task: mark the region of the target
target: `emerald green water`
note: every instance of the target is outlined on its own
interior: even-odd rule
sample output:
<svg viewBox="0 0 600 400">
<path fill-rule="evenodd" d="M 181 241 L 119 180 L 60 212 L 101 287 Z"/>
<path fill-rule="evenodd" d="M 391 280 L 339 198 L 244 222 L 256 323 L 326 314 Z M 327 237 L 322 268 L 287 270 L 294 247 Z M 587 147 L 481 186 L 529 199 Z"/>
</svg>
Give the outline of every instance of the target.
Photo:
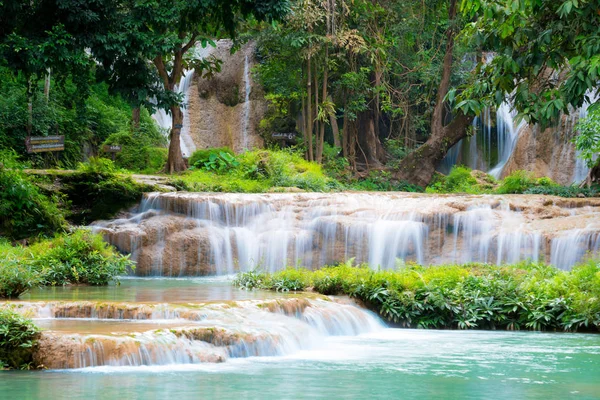
<svg viewBox="0 0 600 400">
<path fill-rule="evenodd" d="M 60 372 L 5 372 L 0 375 L 0 397 L 10 399 L 278 399 L 363 399 L 367 398 L 414 399 L 434 398 L 441 399 L 600 399 L 600 335 L 497 332 L 471 332 L 386 329 L 380 332 L 354 337 L 329 337 L 320 348 L 283 357 L 266 357 L 230 360 L 222 364 L 177 365 L 148 367 L 102 367 Z"/>
</svg>

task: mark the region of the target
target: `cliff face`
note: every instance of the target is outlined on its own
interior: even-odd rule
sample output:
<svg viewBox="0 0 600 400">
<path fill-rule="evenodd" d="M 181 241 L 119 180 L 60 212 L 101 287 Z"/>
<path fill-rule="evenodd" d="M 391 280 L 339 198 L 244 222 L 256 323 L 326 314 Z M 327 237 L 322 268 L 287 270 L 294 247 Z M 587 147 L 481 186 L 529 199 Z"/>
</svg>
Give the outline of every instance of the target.
<svg viewBox="0 0 600 400">
<path fill-rule="evenodd" d="M 538 126 L 526 125 L 521 129 L 513 152 L 505 166 L 502 174 L 502 178 L 517 170 L 525 170 L 532 171 L 537 177 L 548 176 L 560 184 L 568 185 L 585 177 L 581 177 L 581 161 L 577 160 L 575 145 L 572 141 L 575 135 L 574 128 L 577 118 L 572 115 L 564 115 L 559 125 L 542 131 Z"/>
<path fill-rule="evenodd" d="M 254 55 L 255 44 L 250 42 L 233 54 L 229 53 L 233 44 L 230 40 L 219 40 L 217 44 L 217 48 L 210 50 L 210 54 L 223 61 L 222 70 L 209 80 L 195 74 L 188 92 L 188 106 L 186 112 L 189 119 L 189 129 L 190 135 L 197 149 L 227 146 L 238 152 L 248 149 L 259 148 L 263 146 L 263 140 L 257 133 L 259 124 L 266 110 L 266 104 L 261 87 L 252 80 L 252 68 L 255 64 Z"/>
</svg>

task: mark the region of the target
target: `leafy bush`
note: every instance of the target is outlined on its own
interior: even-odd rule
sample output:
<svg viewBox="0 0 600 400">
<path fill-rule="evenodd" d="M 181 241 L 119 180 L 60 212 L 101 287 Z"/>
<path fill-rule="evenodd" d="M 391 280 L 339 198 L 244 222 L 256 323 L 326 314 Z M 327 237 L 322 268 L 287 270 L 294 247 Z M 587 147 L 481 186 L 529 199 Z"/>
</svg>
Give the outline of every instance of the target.
<svg viewBox="0 0 600 400">
<path fill-rule="evenodd" d="M 447 176 L 437 174 L 431 184 L 427 189 L 427 193 L 471 193 L 475 194 L 483 192 L 484 190 L 478 186 L 478 181 L 472 174 L 472 170 L 464 166 L 454 166 Z"/>
<path fill-rule="evenodd" d="M 108 243 L 104 242 L 101 236 L 86 230 L 78 230 L 71 234 L 58 236 L 52 240 L 43 241 L 30 247 L 34 256 L 33 263 L 42 274 L 42 283 L 48 285 L 80 284 L 105 285 L 112 281 L 118 281 L 118 276 L 126 273 L 128 267 L 133 268 L 132 263 L 127 256 L 123 256 L 117 253 Z"/>
<path fill-rule="evenodd" d="M 43 240 L 26 247 L 18 245 L 13 247 L 7 243 L 0 243 L 3 257 L 0 261 L 0 297 L 17 297 L 30 288 L 40 285 L 54 285 L 77 284 L 105 285 L 112 281 L 118 282 L 118 276 L 126 273 L 128 268 L 134 268 L 128 257 L 119 254 L 98 235 L 86 230 L 78 230 L 70 234 L 59 235 L 52 239 Z"/>
<path fill-rule="evenodd" d="M 2 259 L 0 259 L 0 298 L 16 298 L 30 289 L 41 284 L 42 279 L 38 271 L 30 263 L 24 262 L 25 255 L 25 251 L 22 247 L 14 248 L 9 244 L 0 242 L 0 252 L 2 255 Z"/>
<path fill-rule="evenodd" d="M 358 298 L 388 321 L 405 327 L 426 328 L 534 330 L 600 331 L 600 264 L 595 260 L 576 267 L 570 272 L 558 270 L 551 266 L 524 262 L 515 265 L 495 266 L 481 264 L 449 265 L 425 267 L 412 264 L 394 271 L 373 270 L 365 266 L 353 267 L 351 259 L 348 263 L 315 271 L 300 269 L 290 269 L 271 274 L 263 274 L 252 280 L 252 287 L 275 290 L 287 290 L 291 287 L 312 287 L 317 292 L 329 295 L 343 294 Z"/>
<path fill-rule="evenodd" d="M 63 216 L 58 207 L 58 198 L 51 196 L 45 196 L 26 174 L 16 168 L 16 159 L 10 154 L 4 151 L 0 160 L 0 235 L 4 235 L 13 239 L 20 239 L 41 234 L 48 234 L 64 228 L 66 224 Z M 6 165 L 9 169 L 1 166 Z"/>
<path fill-rule="evenodd" d="M 32 322 L 32 321 L 9 309 L 4 308 L 0 310 L 0 368 L 4 367 L 15 368 L 29 368 L 32 361 L 32 353 L 37 341 L 40 331 Z"/>
<path fill-rule="evenodd" d="M 72 210 L 69 216 L 72 221 L 78 224 L 90 223 L 96 220 L 110 218 L 119 211 L 139 201 L 143 192 L 153 190 L 153 187 L 137 183 L 128 176 L 124 176 L 111 160 L 103 158 L 91 158 L 88 162 L 79 164 L 77 173 L 62 175 L 60 178 L 64 185 L 63 189 L 72 205 Z"/>
<path fill-rule="evenodd" d="M 523 193 L 528 189 L 536 186 L 536 180 L 531 172 L 521 170 L 517 170 L 512 173 L 504 178 L 497 190 L 497 194 L 510 194 Z"/>
<path fill-rule="evenodd" d="M 422 188 L 403 181 L 397 182 L 392 179 L 392 175 L 389 171 L 372 170 L 367 177 L 357 181 L 352 182 L 351 186 L 349 187 L 355 190 L 376 191 L 392 191 L 415 192 L 422 192 Z"/>
<path fill-rule="evenodd" d="M 589 197 L 594 197 L 597 193 L 597 188 L 581 188 L 575 185 L 570 186 L 538 186 L 527 189 L 524 193 L 527 194 L 533 194 L 550 195 L 563 197 L 568 198 L 573 198 L 582 196 Z"/>
<path fill-rule="evenodd" d="M 231 156 L 235 156 L 234 155 L 233 151 L 227 147 L 223 147 L 219 148 L 213 148 L 197 150 L 190 156 L 188 160 L 188 164 L 196 168 L 203 168 L 205 163 L 210 160 L 211 155 L 217 156 L 221 153 L 225 153 Z"/>
<path fill-rule="evenodd" d="M 146 173 L 155 173 L 162 170 L 166 162 L 168 151 L 165 138 L 160 132 L 148 136 L 149 129 L 131 132 L 129 130 L 116 133 L 109 136 L 102 145 L 121 145 L 122 151 L 115 154 L 115 164 L 120 168 L 124 168 L 131 171 Z"/>
</svg>

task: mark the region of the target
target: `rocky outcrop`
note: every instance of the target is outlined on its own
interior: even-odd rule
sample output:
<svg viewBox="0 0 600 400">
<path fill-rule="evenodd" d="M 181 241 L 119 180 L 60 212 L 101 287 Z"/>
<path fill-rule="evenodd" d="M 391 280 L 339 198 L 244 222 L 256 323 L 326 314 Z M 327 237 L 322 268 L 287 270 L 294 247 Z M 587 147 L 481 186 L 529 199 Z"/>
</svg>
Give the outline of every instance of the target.
<svg viewBox="0 0 600 400">
<path fill-rule="evenodd" d="M 576 178 L 578 164 L 575 146 L 572 140 L 574 136 L 574 126 L 576 119 L 572 116 L 564 115 L 559 125 L 542 131 L 537 125 L 526 125 L 520 132 L 513 152 L 503 170 L 502 178 L 517 170 L 525 170 L 533 172 L 536 177 L 548 176 L 561 185 L 570 185 Z"/>
</svg>

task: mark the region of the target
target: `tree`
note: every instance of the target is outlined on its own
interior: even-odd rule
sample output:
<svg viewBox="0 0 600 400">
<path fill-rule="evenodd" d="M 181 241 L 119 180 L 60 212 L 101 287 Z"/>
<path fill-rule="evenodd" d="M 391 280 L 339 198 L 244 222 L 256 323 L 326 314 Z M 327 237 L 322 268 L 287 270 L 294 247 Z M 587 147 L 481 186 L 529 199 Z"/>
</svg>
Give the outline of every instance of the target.
<svg viewBox="0 0 600 400">
<path fill-rule="evenodd" d="M 467 129 L 475 115 L 459 110 L 453 115 L 446 110 L 448 105 L 447 98 L 450 91 L 455 42 L 458 31 L 458 0 L 448 0 L 448 17 L 449 25 L 446 31 L 446 39 L 441 78 L 437 91 L 436 100 L 431 119 L 431 134 L 427 141 L 402 160 L 395 175 L 396 179 L 424 187 L 428 185 L 432 178 L 437 165 L 443 158 L 451 147 L 467 135 Z M 447 119 L 452 121 L 446 124 Z"/>
<path fill-rule="evenodd" d="M 130 71 L 143 60 L 149 60 L 160 81 L 161 88 L 164 93 L 160 106 L 168 110 L 172 116 L 168 159 L 165 171 L 170 173 L 186 169 L 181 151 L 180 139 L 183 117 L 181 98 L 177 96 L 175 90 L 187 70 L 198 69 L 199 74 L 214 70 L 217 64 L 216 60 L 202 60 L 196 57 L 194 50 L 199 42 L 204 47 L 210 44 L 214 45 L 212 39 L 226 36 L 235 37 L 241 18 L 253 18 L 270 22 L 281 18 L 289 10 L 287 0 L 210 0 L 198 1 L 180 0 L 166 1 L 144 0 L 125 0 L 125 11 L 121 15 L 119 22 L 120 29 L 114 30 L 107 43 L 116 49 L 115 53 L 130 62 L 125 62 L 107 53 L 103 57 L 115 72 L 116 76 L 120 76 L 124 71 Z M 144 74 L 148 77 L 141 84 L 149 83 L 148 90 L 138 94 L 137 98 L 141 99 L 150 94 L 150 89 L 156 89 L 149 74 Z M 119 32 L 125 32 L 126 40 L 119 36 Z"/>
<path fill-rule="evenodd" d="M 458 107 L 465 112 L 473 112 L 486 105 L 498 105 L 510 95 L 516 108 L 527 121 L 545 126 L 557 123 L 561 113 L 569 113 L 569 107 L 576 108 L 599 93 L 600 65 L 600 16 L 598 0 L 462 0 L 462 12 L 474 21 L 463 32 L 480 48 L 495 53 L 490 63 L 481 59 L 476 70 L 476 79 L 460 94 Z"/>
<path fill-rule="evenodd" d="M 592 183 L 596 183 L 600 182 L 600 159 L 598 156 L 600 153 L 600 105 L 596 104 L 595 106 L 591 106 L 587 117 L 579 121 L 576 128 L 580 132 L 575 139 L 576 147 L 580 154 L 579 156 L 585 161 L 590 170 L 586 179 L 582 184 L 585 184 L 589 187 Z"/>
</svg>

